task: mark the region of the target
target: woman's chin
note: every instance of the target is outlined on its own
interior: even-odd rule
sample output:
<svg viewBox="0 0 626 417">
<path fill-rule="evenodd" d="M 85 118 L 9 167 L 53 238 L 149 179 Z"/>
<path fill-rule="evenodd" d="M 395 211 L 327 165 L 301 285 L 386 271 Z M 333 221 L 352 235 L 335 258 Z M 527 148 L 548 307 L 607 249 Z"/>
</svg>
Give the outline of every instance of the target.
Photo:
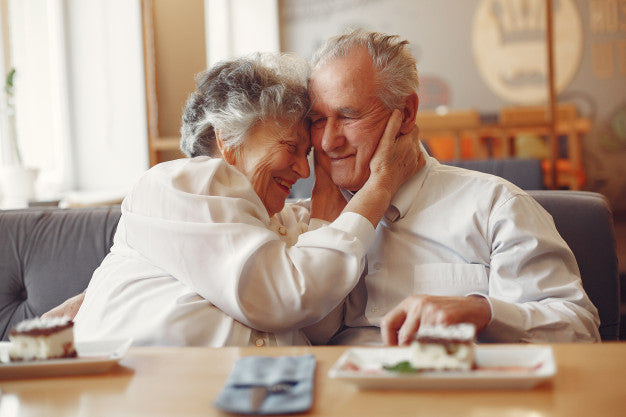
<svg viewBox="0 0 626 417">
<path fill-rule="evenodd" d="M 279 212 L 282 211 L 285 205 L 286 200 L 287 196 L 281 200 L 277 199 L 271 202 L 265 204 L 266 210 L 267 210 L 270 217 Z"/>
</svg>

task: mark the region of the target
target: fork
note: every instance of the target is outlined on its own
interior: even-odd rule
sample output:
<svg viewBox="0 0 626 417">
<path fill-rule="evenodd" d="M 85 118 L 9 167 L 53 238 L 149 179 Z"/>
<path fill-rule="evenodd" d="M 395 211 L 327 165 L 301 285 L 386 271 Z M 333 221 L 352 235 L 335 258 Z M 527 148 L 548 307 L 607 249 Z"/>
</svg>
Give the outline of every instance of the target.
<svg viewBox="0 0 626 417">
<path fill-rule="evenodd" d="M 281 381 L 270 385 L 254 384 L 235 384 L 234 387 L 244 389 L 250 389 L 251 391 L 250 397 L 251 411 L 255 412 L 259 410 L 266 398 L 270 395 L 276 395 L 286 393 L 299 382 L 297 381 Z"/>
</svg>

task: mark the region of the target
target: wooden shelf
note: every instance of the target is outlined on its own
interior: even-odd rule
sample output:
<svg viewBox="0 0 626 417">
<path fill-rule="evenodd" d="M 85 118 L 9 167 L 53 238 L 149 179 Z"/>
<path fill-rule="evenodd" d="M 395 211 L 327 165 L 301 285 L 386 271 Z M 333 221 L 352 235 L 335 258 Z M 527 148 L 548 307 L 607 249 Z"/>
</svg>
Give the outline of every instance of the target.
<svg viewBox="0 0 626 417">
<path fill-rule="evenodd" d="M 157 138 L 153 138 L 150 142 L 151 149 L 155 151 L 174 151 L 179 149 L 180 141 L 180 137 L 159 137 Z"/>
</svg>

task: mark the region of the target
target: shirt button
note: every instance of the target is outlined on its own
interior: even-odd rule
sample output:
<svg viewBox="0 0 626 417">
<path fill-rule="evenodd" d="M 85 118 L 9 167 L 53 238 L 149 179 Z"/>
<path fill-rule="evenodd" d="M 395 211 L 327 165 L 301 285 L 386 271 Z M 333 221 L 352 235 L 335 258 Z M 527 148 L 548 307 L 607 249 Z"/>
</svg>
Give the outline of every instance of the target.
<svg viewBox="0 0 626 417">
<path fill-rule="evenodd" d="M 278 233 L 283 236 L 285 236 L 287 233 L 287 231 L 286 227 L 281 225 L 278 229 Z"/>
<path fill-rule="evenodd" d="M 264 346 L 265 344 L 265 340 L 262 338 L 257 338 L 254 343 L 255 343 L 255 346 L 260 347 Z"/>
<path fill-rule="evenodd" d="M 378 313 L 379 311 L 378 307 L 372 307 L 371 310 L 372 313 Z"/>
</svg>

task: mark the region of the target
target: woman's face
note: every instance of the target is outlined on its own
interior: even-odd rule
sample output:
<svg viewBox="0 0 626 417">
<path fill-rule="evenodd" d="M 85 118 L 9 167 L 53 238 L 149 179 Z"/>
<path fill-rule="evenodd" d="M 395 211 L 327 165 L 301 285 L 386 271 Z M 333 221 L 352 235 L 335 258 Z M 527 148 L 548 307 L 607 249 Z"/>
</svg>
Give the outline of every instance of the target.
<svg viewBox="0 0 626 417">
<path fill-rule="evenodd" d="M 244 143 L 238 152 L 233 165 L 246 175 L 252 184 L 255 191 L 262 201 L 270 216 L 282 210 L 291 188 L 298 179 L 309 177 L 310 171 L 307 156 L 311 148 L 308 127 L 302 124 L 298 124 L 292 127 L 286 127 L 270 120 L 269 122 L 261 123 L 252 129 Z"/>
</svg>

